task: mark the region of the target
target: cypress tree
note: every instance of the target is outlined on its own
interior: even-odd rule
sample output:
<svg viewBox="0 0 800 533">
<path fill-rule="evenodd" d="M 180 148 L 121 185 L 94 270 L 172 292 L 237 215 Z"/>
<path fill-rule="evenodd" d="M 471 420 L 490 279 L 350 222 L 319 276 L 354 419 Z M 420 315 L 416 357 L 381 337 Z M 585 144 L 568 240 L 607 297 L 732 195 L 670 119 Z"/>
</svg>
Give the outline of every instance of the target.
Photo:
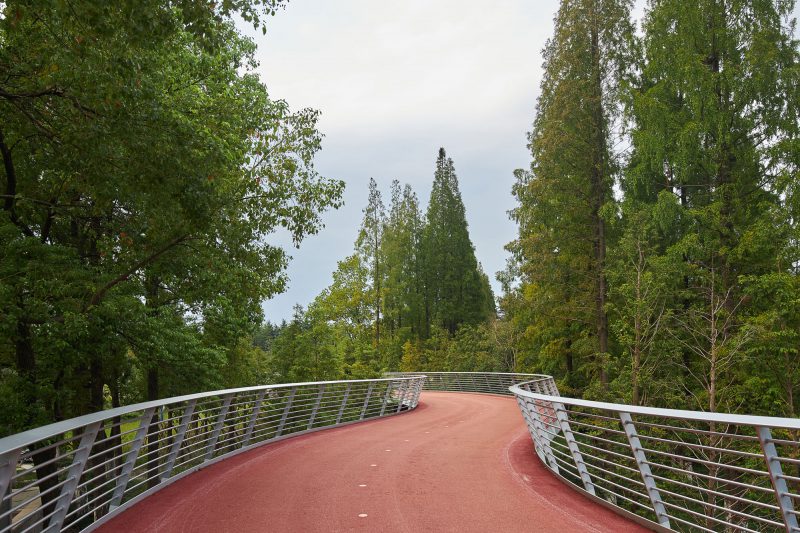
<svg viewBox="0 0 800 533">
<path fill-rule="evenodd" d="M 683 347 L 680 361 L 687 390 L 692 390 L 699 403 L 692 407 L 716 411 L 724 403 L 729 408 L 742 400 L 734 388 L 721 386 L 737 382 L 754 329 L 746 328 L 747 284 L 756 284 L 770 273 L 786 273 L 788 269 L 779 265 L 790 240 L 780 214 L 792 173 L 797 173 L 798 95 L 798 49 L 788 22 L 794 2 L 737 2 L 725 0 L 701 0 L 690 4 L 674 0 L 653 0 L 646 18 L 644 44 L 646 56 L 640 87 L 631 100 L 633 155 L 623 183 L 627 198 L 642 205 L 632 212 L 653 211 L 662 230 L 654 239 L 652 248 L 680 274 L 671 288 L 671 306 L 676 317 L 670 333 Z M 626 220 L 628 232 L 636 231 Z"/>
<path fill-rule="evenodd" d="M 368 270 L 371 282 L 369 304 L 372 309 L 374 318 L 374 346 L 377 350 L 380 343 L 381 335 L 381 320 L 383 288 L 383 283 L 385 275 L 385 269 L 382 254 L 383 242 L 386 219 L 385 209 L 380 192 L 374 179 L 370 178 L 369 187 L 368 202 L 363 211 L 363 219 L 356 243 L 356 248 Z"/>
<path fill-rule="evenodd" d="M 422 245 L 424 278 L 424 305 L 426 321 L 426 333 L 430 334 L 431 326 L 444 327 L 452 336 L 461 324 L 477 324 L 487 319 L 493 309 L 493 298 L 485 276 L 481 276 L 472 243 L 469 236 L 464 207 L 452 159 L 448 158 L 443 147 L 439 149 L 430 201 L 428 207 Z"/>
<path fill-rule="evenodd" d="M 520 204 L 511 214 L 520 226 L 519 238 L 508 247 L 520 263 L 524 295 L 533 314 L 531 332 L 546 353 L 562 356 L 569 375 L 575 370 L 574 356 L 591 356 L 587 363 L 603 384 L 607 383 L 606 355 L 609 350 L 608 340 L 606 251 L 608 236 L 604 213 L 614 201 L 612 191 L 616 168 L 611 148 L 610 135 L 615 120 L 620 116 L 618 94 L 620 84 L 630 65 L 629 57 L 633 46 L 633 33 L 629 18 L 630 2 L 626 0 L 563 0 L 555 20 L 555 34 L 546 44 L 542 92 L 537 103 L 537 115 L 528 140 L 533 159 L 529 172 L 519 171 L 513 191 Z"/>
</svg>

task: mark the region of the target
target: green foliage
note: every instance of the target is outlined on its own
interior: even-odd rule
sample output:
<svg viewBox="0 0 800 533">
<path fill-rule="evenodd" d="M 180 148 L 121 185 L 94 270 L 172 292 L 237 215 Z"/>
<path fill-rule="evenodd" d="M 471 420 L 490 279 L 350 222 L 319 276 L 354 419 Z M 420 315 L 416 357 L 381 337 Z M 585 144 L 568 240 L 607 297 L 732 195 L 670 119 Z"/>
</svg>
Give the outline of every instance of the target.
<svg viewBox="0 0 800 533">
<path fill-rule="evenodd" d="M 565 391 L 629 402 L 709 410 L 739 410 L 796 416 L 798 375 L 795 301 L 797 297 L 797 200 L 800 55 L 790 16 L 795 2 L 759 2 L 652 0 L 645 15 L 641 40 L 634 37 L 628 17 L 630 3 L 622 1 L 564 0 L 555 22 L 555 31 L 545 50 L 545 74 L 530 143 L 533 161 L 529 171 L 518 171 L 514 193 L 520 203 L 511 215 L 520 225 L 519 238 L 508 246 L 514 257 L 501 278 L 506 292 L 501 305 L 507 325 L 517 337 L 517 367 L 557 374 Z M 616 154 L 612 142 L 619 131 L 627 149 Z M 604 319 L 610 333 L 604 350 L 602 339 Z"/>
<path fill-rule="evenodd" d="M 555 30 L 544 51 L 544 75 L 533 128 L 528 138 L 533 160 L 529 171 L 517 170 L 513 192 L 520 205 L 510 213 L 519 226 L 519 238 L 506 247 L 512 252 L 521 283 L 519 290 L 525 303 L 526 333 L 552 366 L 560 356 L 563 362 L 557 374 L 567 373 L 568 380 L 584 382 L 597 378 L 605 386 L 608 381 L 609 328 L 606 305 L 608 297 L 606 251 L 612 239 L 607 221 L 616 213 L 611 187 L 619 167 L 612 151 L 612 129 L 621 113 L 620 90 L 633 68 L 632 58 L 635 47 L 629 13 L 631 3 L 625 0 L 567 0 L 562 3 L 555 20 Z"/>
<path fill-rule="evenodd" d="M 288 324 L 260 326 L 261 301 L 285 289 L 286 252 L 268 243 L 268 236 L 281 227 L 298 243 L 321 228 L 321 212 L 340 206 L 343 183 L 318 176 L 312 159 L 321 146 L 315 109 L 291 110 L 286 102 L 272 99 L 255 72 L 254 44 L 234 30 L 234 15 L 259 27 L 284 4 L 282 0 L 155 0 L 107 2 L 14 0 L 0 3 L 0 207 L 0 433 L 7 433 L 120 403 L 211 388 L 257 383 L 375 377 L 385 370 L 535 371 L 557 375 L 562 392 L 645 404 L 797 416 L 800 379 L 800 245 L 800 122 L 800 52 L 790 19 L 794 2 L 650 0 L 640 39 L 634 35 L 629 0 L 563 0 L 544 54 L 544 76 L 529 142 L 531 168 L 515 172 L 513 220 L 520 226 L 507 269 L 498 275 L 504 289 L 498 318 L 489 281 L 476 259 L 453 161 L 440 149 L 425 215 L 412 188 L 393 181 L 388 210 L 373 179 L 354 253 L 340 261 L 330 286 Z"/>
<path fill-rule="evenodd" d="M 798 133 L 797 114 L 798 49 L 783 21 L 792 8 L 784 3 L 697 2 L 691 5 L 667 0 L 654 2 L 645 20 L 643 46 L 646 58 L 638 85 L 629 95 L 633 151 L 622 185 L 632 205 L 622 224 L 628 239 L 641 232 L 642 212 L 656 223 L 646 240 L 648 263 L 675 275 L 662 277 L 658 290 L 667 321 L 661 323 L 677 354 L 677 360 L 665 354 L 660 364 L 664 371 L 672 367 L 673 381 L 691 395 L 687 406 L 711 410 L 737 408 L 751 380 L 746 377 L 753 355 L 774 352 L 762 344 L 768 337 L 763 326 L 772 320 L 776 302 L 756 304 L 747 291 L 768 289 L 759 279 L 787 273 L 777 262 L 788 243 L 788 226 L 782 212 L 779 174 L 791 169 L 797 155 L 786 149 Z"/>
<path fill-rule="evenodd" d="M 384 320 L 391 334 L 403 338 L 418 337 L 426 332 L 425 297 L 425 288 L 423 274 L 422 238 L 424 226 L 424 219 L 421 213 L 417 197 L 409 185 L 402 188 L 396 179 L 392 184 L 390 210 L 385 231 L 382 254 L 384 258 L 385 267 Z M 387 368 L 397 368 L 397 357 L 387 361 Z"/>
<path fill-rule="evenodd" d="M 364 218 L 356 242 L 357 255 L 369 274 L 369 288 L 366 299 L 367 305 L 372 309 L 374 333 L 374 346 L 379 346 L 381 338 L 381 313 L 383 305 L 383 284 L 385 276 L 384 243 L 386 220 L 385 208 L 375 180 L 371 178 L 369 184 L 368 204 L 364 210 Z"/>
<path fill-rule="evenodd" d="M 427 333 L 435 326 L 444 327 L 452 336 L 461 324 L 475 325 L 487 319 L 494 314 L 494 299 L 488 284 L 488 280 L 479 268 L 468 232 L 465 212 L 452 159 L 448 158 L 443 147 L 439 152 L 431 195 L 426 217 L 426 224 L 422 234 L 420 253 L 423 258 L 424 293 Z"/>
<path fill-rule="evenodd" d="M 273 351 L 276 356 L 271 367 L 274 373 L 276 382 L 283 383 L 291 383 L 311 381 L 326 381 L 340 378 L 342 373 L 341 362 L 334 352 L 334 333 L 329 325 L 324 321 L 312 319 L 311 313 L 307 314 L 298 305 L 293 319 L 281 332 L 274 342 Z"/>
<path fill-rule="evenodd" d="M 384 371 L 417 366 L 415 370 L 499 368 L 497 348 L 486 322 L 495 315 L 494 299 L 488 279 L 478 263 L 468 233 L 465 212 L 452 162 L 441 149 L 434 178 L 434 186 L 426 217 L 422 216 L 416 195 L 408 185 L 403 187 L 395 180 L 391 187 L 391 202 L 387 213 L 375 181 L 370 179 L 368 201 L 355 247 L 355 253 L 339 262 L 331 285 L 318 296 L 305 315 L 308 322 L 328 329 L 333 353 L 331 357 L 341 364 L 345 376 L 354 378 L 373 377 Z M 274 346 L 274 358 L 295 357 L 282 353 Z"/>
<path fill-rule="evenodd" d="M 318 176 L 312 158 L 321 145 L 314 110 L 291 111 L 285 102 L 272 100 L 255 73 L 254 43 L 235 32 L 231 18 L 235 13 L 257 24 L 281 5 L 280 1 L 226 0 L 215 5 L 189 1 L 150 1 L 142 2 L 4 2 L 0 19 L 0 137 L 2 212 L 0 216 L 0 374 L 9 404 L 25 407 L 2 420 L 3 430 L 13 431 L 104 407 L 106 389 L 117 403 L 125 393 L 131 400 L 262 380 L 263 355 L 247 346 L 261 315 L 259 302 L 285 288 L 286 252 L 267 243 L 266 236 L 282 227 L 298 242 L 321 227 L 320 212 L 340 205 L 343 183 Z M 137 394 L 127 382 L 138 384 Z"/>
</svg>

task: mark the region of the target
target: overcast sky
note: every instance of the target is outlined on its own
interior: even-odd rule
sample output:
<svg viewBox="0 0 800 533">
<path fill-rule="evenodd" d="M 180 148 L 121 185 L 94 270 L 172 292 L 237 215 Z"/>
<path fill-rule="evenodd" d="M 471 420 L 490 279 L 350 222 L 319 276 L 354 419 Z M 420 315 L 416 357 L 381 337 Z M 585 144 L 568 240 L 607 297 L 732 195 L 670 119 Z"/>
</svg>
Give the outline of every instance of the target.
<svg viewBox="0 0 800 533">
<path fill-rule="evenodd" d="M 307 305 L 330 283 L 337 261 L 351 254 L 366 202 L 369 177 L 375 177 L 388 207 L 389 186 L 393 178 L 411 184 L 425 207 L 428 201 L 438 149 L 442 145 L 454 161 L 476 254 L 498 293 L 499 288 L 493 274 L 505 266 L 504 245 L 515 238 L 516 228 L 506 213 L 515 205 L 511 193 L 514 169 L 530 166 L 525 134 L 532 124 L 541 76 L 541 51 L 552 30 L 552 20 L 558 6 L 557 0 L 405 0 L 399 3 L 370 0 L 293 0 L 268 23 L 267 35 L 241 28 L 257 40 L 261 76 L 274 98 L 286 99 L 293 108 L 312 107 L 322 111 L 319 128 L 325 136 L 315 163 L 320 174 L 346 181 L 345 206 L 324 216 L 326 227 L 294 249 L 289 239 L 277 234 L 273 242 L 289 250 L 293 258 L 288 269 L 289 290 L 264 303 L 265 318 L 274 322 L 291 317 L 293 304 Z"/>
<path fill-rule="evenodd" d="M 290 250 L 289 290 L 264 303 L 265 318 L 274 322 L 291 316 L 293 304 L 307 305 L 330 281 L 337 262 L 351 253 L 366 202 L 369 177 L 375 177 L 388 207 L 389 186 L 393 178 L 411 184 L 425 207 L 428 202 L 438 148 L 443 145 L 455 163 L 476 255 L 498 290 L 493 274 L 504 267 L 506 254 L 502 247 L 515 237 L 515 227 L 506 214 L 514 205 L 511 190 L 514 169 L 529 165 L 525 133 L 530 129 L 541 73 L 541 50 L 551 30 L 556 0 L 500 0 L 490 4 L 469 0 L 408 0 L 390 3 L 371 0 L 293 0 L 269 22 L 266 36 L 247 30 L 257 41 L 261 75 L 274 98 L 286 99 L 293 108 L 312 107 L 322 111 L 319 128 L 325 136 L 315 164 L 320 174 L 346 181 L 345 206 L 324 215 L 325 228 L 294 249 L 288 239 L 278 235 L 274 242 Z"/>
</svg>

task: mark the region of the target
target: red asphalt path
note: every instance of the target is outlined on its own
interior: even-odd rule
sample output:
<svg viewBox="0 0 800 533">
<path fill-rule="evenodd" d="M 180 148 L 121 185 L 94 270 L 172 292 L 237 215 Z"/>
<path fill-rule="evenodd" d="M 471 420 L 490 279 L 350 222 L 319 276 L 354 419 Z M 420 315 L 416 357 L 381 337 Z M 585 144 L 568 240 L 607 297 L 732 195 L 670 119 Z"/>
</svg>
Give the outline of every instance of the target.
<svg viewBox="0 0 800 533">
<path fill-rule="evenodd" d="M 137 504 L 98 529 L 102 532 L 321 532 L 344 531 L 409 532 L 528 532 L 638 532 L 647 530 L 580 495 L 555 478 L 540 464 L 514 399 L 487 395 L 425 392 L 417 410 L 392 417 L 308 434 L 254 449 L 191 474 Z"/>
</svg>

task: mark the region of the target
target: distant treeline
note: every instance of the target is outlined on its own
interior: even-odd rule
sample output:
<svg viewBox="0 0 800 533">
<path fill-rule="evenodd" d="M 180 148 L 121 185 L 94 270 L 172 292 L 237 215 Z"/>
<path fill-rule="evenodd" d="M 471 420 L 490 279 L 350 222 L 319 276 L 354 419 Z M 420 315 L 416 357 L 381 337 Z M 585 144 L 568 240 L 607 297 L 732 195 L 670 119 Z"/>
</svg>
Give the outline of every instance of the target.
<svg viewBox="0 0 800 533">
<path fill-rule="evenodd" d="M 397 180 L 392 183 L 388 212 L 375 181 L 370 179 L 368 200 L 353 254 L 340 261 L 331 285 L 322 292 L 306 310 L 297 307 L 292 322 L 283 325 L 270 347 L 272 367 L 278 380 L 286 381 L 376 376 L 385 370 L 408 369 L 446 370 L 452 368 L 486 370 L 503 368 L 490 345 L 488 328 L 495 318 L 495 304 L 488 278 L 477 261 L 468 232 L 465 210 L 452 160 L 440 149 L 435 169 L 431 197 L 424 216 L 411 186 L 401 186 Z"/>
</svg>

